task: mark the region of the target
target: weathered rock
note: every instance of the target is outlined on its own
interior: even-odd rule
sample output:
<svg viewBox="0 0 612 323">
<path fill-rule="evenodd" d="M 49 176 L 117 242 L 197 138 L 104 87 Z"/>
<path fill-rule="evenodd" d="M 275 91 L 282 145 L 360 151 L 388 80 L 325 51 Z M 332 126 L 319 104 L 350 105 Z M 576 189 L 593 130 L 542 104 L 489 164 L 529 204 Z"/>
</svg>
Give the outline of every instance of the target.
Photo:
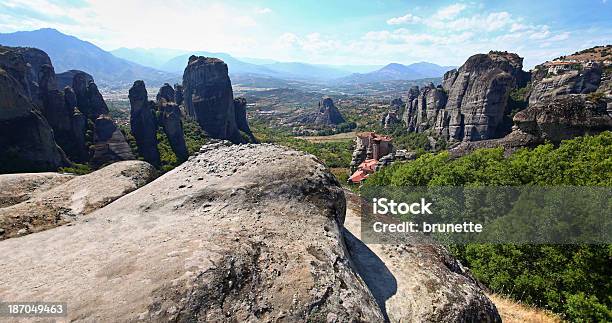
<svg viewBox="0 0 612 323">
<path fill-rule="evenodd" d="M 478 149 L 487 148 L 503 148 L 505 157 L 510 155 L 521 148 L 532 148 L 544 143 L 544 140 L 538 136 L 522 131 L 515 126 L 511 133 L 502 138 L 491 139 L 472 142 L 462 142 L 455 145 L 448 150 L 452 157 L 457 158 L 471 153 Z"/>
<path fill-rule="evenodd" d="M 319 116 L 315 122 L 318 124 L 337 124 L 344 123 L 345 120 L 340 113 L 337 108 L 336 108 L 332 99 L 327 97 L 319 102 Z"/>
<path fill-rule="evenodd" d="M 156 176 L 156 170 L 146 162 L 138 161 L 126 161 L 112 164 L 92 173 L 76 177 L 42 191 L 40 190 L 42 184 L 37 186 L 38 190 L 26 201 L 0 209 L 0 229 L 4 230 L 0 239 L 5 239 L 45 230 L 79 219 L 83 216 L 108 204 L 120 197 L 152 181 Z M 49 177 L 56 183 L 65 179 L 63 178 Z M 4 179 L 0 175 L 0 183 Z"/>
<path fill-rule="evenodd" d="M 159 106 L 160 114 L 160 123 L 163 128 L 164 132 L 168 138 L 171 147 L 179 162 L 185 161 L 188 157 L 188 153 L 184 137 L 183 127 L 181 117 L 181 112 L 179 106 L 171 102 L 161 102 Z"/>
<path fill-rule="evenodd" d="M 475 141 L 501 137 L 510 131 L 509 121 L 506 116 L 508 99 L 511 89 L 522 86 L 529 80 L 529 74 L 522 71 L 522 58 L 512 53 L 492 51 L 488 54 L 478 54 L 471 57 L 457 70 L 452 70 L 445 73 L 442 88 L 436 88 L 431 85 L 427 87 L 416 96 L 416 88 L 411 88 L 409 98 L 403 118 L 410 131 L 422 132 L 429 129 L 436 135 L 446 140 L 455 141 Z"/>
<path fill-rule="evenodd" d="M 92 156 L 90 162 L 94 167 L 98 167 L 118 161 L 135 159 L 127 142 L 123 134 L 109 115 L 101 115 L 95 120 L 94 127 L 94 142 Z"/>
<path fill-rule="evenodd" d="M 290 119 L 288 123 L 303 124 L 321 126 L 331 126 L 346 122 L 335 105 L 332 99 L 327 97 L 319 101 L 317 110 L 313 112 L 308 112 L 297 116 Z"/>
<path fill-rule="evenodd" d="M 171 85 L 167 83 L 164 83 L 164 84 L 159 90 L 156 96 L 156 101 L 159 102 L 163 99 L 167 102 L 175 102 L 175 91 Z"/>
<path fill-rule="evenodd" d="M 131 109 L 130 112 L 130 121 L 131 131 L 135 139 L 140 155 L 148 162 L 157 167 L 160 167 L 160 155 L 157 147 L 158 143 L 156 135 L 157 131 L 157 125 L 154 114 L 153 105 L 148 99 L 148 95 L 145 84 L 142 80 L 134 81 L 133 85 L 129 90 L 129 97 Z"/>
<path fill-rule="evenodd" d="M 80 75 L 78 76 L 80 84 L 84 85 L 85 91 L 86 93 L 86 87 L 89 83 L 94 81 L 93 77 L 89 74 L 85 72 L 78 70 L 69 70 L 64 72 L 56 74 L 56 77 L 58 88 L 61 89 L 65 88 L 67 86 L 74 87 L 74 80 L 78 73 Z"/>
<path fill-rule="evenodd" d="M 386 129 L 394 126 L 398 124 L 399 124 L 400 120 L 397 117 L 397 113 L 393 111 L 389 111 L 386 115 L 384 115 L 381 121 L 381 126 Z"/>
<path fill-rule="evenodd" d="M 361 229 L 359 198 L 351 193 L 348 193 L 344 236 L 348 251 L 358 272 L 369 287 L 388 320 L 392 322 L 502 322 L 495 306 L 486 296 L 475 280 L 471 276 L 443 247 L 434 245 L 384 245 L 380 244 L 366 245 L 359 240 Z"/>
<path fill-rule="evenodd" d="M 4 255 L 0 268 L 3 273 L 3 297 L 7 299 L 37 299 L 40 295 L 39 285 L 45 284 L 45 298 L 66 301 L 69 309 L 67 320 L 98 321 L 181 321 L 220 322 L 281 321 L 382 322 L 383 317 L 374 299 L 363 282 L 353 271 L 342 239 L 341 226 L 344 216 L 344 197 L 337 181 L 314 157 L 271 145 L 242 145 L 238 146 L 211 148 L 144 187 L 66 226 L 0 242 L 0 253 Z"/>
<path fill-rule="evenodd" d="M 447 96 L 445 91 L 439 87 L 435 87 L 432 82 L 429 85 L 424 87 L 419 91 L 418 95 L 413 97 L 411 92 L 404 115 L 404 120 L 410 132 L 421 132 L 433 128 L 440 134 L 444 133 L 443 127 L 436 123 L 437 120 L 444 120 L 444 111 L 440 111 L 445 108 L 447 100 Z M 411 87 L 411 91 L 415 90 Z"/>
<path fill-rule="evenodd" d="M 86 144 L 87 117 L 78 109 L 76 95 L 70 86 L 66 86 L 64 90 L 65 108 L 72 112 L 70 118 L 70 142 L 66 143 L 62 146 L 64 150 L 70 158 L 72 160 L 78 162 L 87 162 L 89 158 L 89 150 Z"/>
<path fill-rule="evenodd" d="M 596 134 L 603 131 L 612 130 L 612 118 L 607 112 L 607 106 L 604 100 L 597 98 L 590 99 L 583 95 L 562 95 L 544 99 L 539 99 L 532 104 L 526 109 L 519 112 L 514 116 L 513 120 L 517 127 L 522 131 L 533 135 L 544 140 L 548 140 L 554 143 L 559 143 L 563 140 L 587 134 Z"/>
<path fill-rule="evenodd" d="M 215 58 L 191 56 L 183 75 L 184 103 L 188 115 L 196 120 L 204 131 L 213 138 L 220 139 L 227 139 L 235 143 L 242 142 L 242 137 L 239 132 L 237 125 L 233 101 L 233 94 L 227 66 L 222 60 Z"/>
<path fill-rule="evenodd" d="M 77 103 L 80 111 L 84 114 L 91 120 L 95 120 L 101 115 L 110 113 L 109 112 L 108 108 L 91 75 L 80 71 L 74 73 L 72 86 L 77 98 Z"/>
<path fill-rule="evenodd" d="M 47 172 L 41 173 L 31 173 L 9 174 L 4 174 L 0 175 L 0 187 L 3 187 L 0 191 L 0 208 L 2 208 L 20 203 L 29 199 L 39 194 L 74 178 L 74 176 L 72 175 Z"/>
<path fill-rule="evenodd" d="M 174 86 L 175 96 L 174 101 L 178 106 L 182 105 L 184 100 L 183 95 L 183 86 L 179 84 L 175 84 Z"/>
<path fill-rule="evenodd" d="M 246 111 L 247 103 L 246 99 L 242 97 L 234 99 L 234 105 L 236 120 L 236 122 L 238 129 L 248 135 L 250 142 L 256 143 L 257 141 L 250 128 L 248 124 L 247 115 Z"/>
<path fill-rule="evenodd" d="M 68 165 L 69 163 L 63 151 L 57 146 L 52 129 L 45 119 L 32 103 L 19 82 L 3 69 L 0 69 L 0 173 L 6 173 L 32 171 L 44 171 L 55 170 L 59 167 Z"/>
</svg>

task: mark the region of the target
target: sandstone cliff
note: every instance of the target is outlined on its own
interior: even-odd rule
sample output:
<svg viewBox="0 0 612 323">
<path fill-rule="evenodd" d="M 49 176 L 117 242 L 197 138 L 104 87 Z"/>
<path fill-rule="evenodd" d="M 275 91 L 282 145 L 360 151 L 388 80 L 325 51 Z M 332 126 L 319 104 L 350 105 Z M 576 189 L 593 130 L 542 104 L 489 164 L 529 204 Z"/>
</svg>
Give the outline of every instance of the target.
<svg viewBox="0 0 612 323">
<path fill-rule="evenodd" d="M 242 142 L 243 140 L 236 123 L 236 116 L 234 106 L 233 92 L 227 66 L 222 60 L 216 58 L 191 56 L 183 75 L 183 88 L 184 104 L 188 115 L 196 120 L 204 131 L 212 138 L 222 139 L 226 139 L 236 143 Z"/>
<path fill-rule="evenodd" d="M 403 119 L 410 131 L 421 132 L 431 129 L 432 134 L 450 141 L 475 141 L 501 137 L 510 131 L 510 120 L 506 119 L 508 95 L 511 89 L 522 86 L 528 81 L 529 75 L 522 71 L 522 58 L 515 54 L 504 52 L 492 52 L 485 54 L 478 54 L 471 57 L 457 70 L 450 71 L 445 74 L 442 87 L 427 86 L 418 92 L 418 88 L 411 88 Z"/>
</svg>

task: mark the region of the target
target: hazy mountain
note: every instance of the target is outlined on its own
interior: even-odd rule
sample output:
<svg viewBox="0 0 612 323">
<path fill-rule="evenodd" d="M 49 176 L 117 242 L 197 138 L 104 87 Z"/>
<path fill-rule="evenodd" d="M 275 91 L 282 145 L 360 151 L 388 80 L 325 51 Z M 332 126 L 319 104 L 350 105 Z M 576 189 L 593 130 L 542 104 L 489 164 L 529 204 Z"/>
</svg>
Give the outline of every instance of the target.
<svg viewBox="0 0 612 323">
<path fill-rule="evenodd" d="M 89 42 L 81 40 L 73 36 L 66 35 L 54 29 L 45 28 L 33 31 L 23 31 L 11 33 L 0 34 L 0 44 L 10 46 L 36 47 L 46 52 L 50 57 L 57 73 L 73 69 L 82 70 L 92 75 L 98 84 L 112 85 L 129 84 L 139 78 L 151 83 L 160 83 L 166 80 L 172 80 L 177 76 L 119 58 Z"/>
<path fill-rule="evenodd" d="M 352 83 L 356 84 L 378 82 L 397 80 L 415 80 L 429 78 L 435 78 L 442 77 L 445 72 L 454 68 L 449 66 L 441 66 L 431 63 L 421 62 L 408 65 L 393 63 L 387 65 L 375 71 L 367 73 L 357 73 L 335 80 L 341 83 Z"/>
<path fill-rule="evenodd" d="M 323 65 L 315 65 L 297 62 L 275 62 L 277 63 L 262 65 L 276 72 L 297 78 L 312 79 L 317 79 L 321 80 L 332 79 L 350 75 L 350 71 L 343 70 Z"/>
<path fill-rule="evenodd" d="M 128 48 L 123 47 L 110 51 L 114 56 L 121 58 L 147 66 L 159 69 L 169 60 L 180 55 L 188 54 L 188 51 L 182 50 L 163 48 Z"/>
</svg>

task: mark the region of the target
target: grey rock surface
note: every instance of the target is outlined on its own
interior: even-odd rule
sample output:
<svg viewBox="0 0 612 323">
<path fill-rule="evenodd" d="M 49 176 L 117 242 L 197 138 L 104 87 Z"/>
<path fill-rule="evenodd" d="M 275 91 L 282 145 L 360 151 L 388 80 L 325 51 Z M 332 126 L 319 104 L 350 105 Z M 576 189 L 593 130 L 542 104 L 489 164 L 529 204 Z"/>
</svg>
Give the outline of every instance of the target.
<svg viewBox="0 0 612 323">
<path fill-rule="evenodd" d="M 0 190 L 0 208 L 2 208 L 22 202 L 42 192 L 43 192 L 74 178 L 73 175 L 48 172 L 43 172 L 41 173 L 32 173 L 4 174 L 0 175 L 0 186 L 3 190 Z"/>
<path fill-rule="evenodd" d="M 160 156 L 158 148 L 157 131 L 157 124 L 153 109 L 153 103 L 148 100 L 148 95 L 144 81 L 140 80 L 134 82 L 132 87 L 129 89 L 130 113 L 130 122 L 131 132 L 135 139 L 140 154 L 145 160 L 156 167 L 160 167 Z"/>
<path fill-rule="evenodd" d="M 92 155 L 90 162 L 95 168 L 118 161 L 135 159 L 135 158 L 122 132 L 117 126 L 110 116 L 106 115 L 101 115 L 95 120 L 94 127 L 94 138 Z"/>
<path fill-rule="evenodd" d="M 79 219 L 83 216 L 108 204 L 120 197 L 150 182 L 157 176 L 157 172 L 150 164 L 140 161 L 126 161 L 112 164 L 89 174 L 80 176 L 41 174 L 42 175 L 26 174 L 12 175 L 12 177 L 0 176 L 0 183 L 14 183 L 18 185 L 14 190 L 16 194 L 28 198 L 19 203 L 0 208 L 0 228 L 3 232 L 0 236 L 0 240 L 11 238 L 50 229 Z"/>
<path fill-rule="evenodd" d="M 372 295 L 362 280 L 353 270 L 342 239 L 341 226 L 344 221 L 345 203 L 343 193 L 334 177 L 313 156 L 272 145 L 225 145 L 221 143 L 203 147 L 201 153 L 149 184 L 66 226 L 0 242 L 0 253 L 7 256 L 0 264 L 3 275 L 3 297 L 13 300 L 35 299 L 43 293 L 47 299 L 60 299 L 68 303 L 68 319 L 72 321 L 189 321 L 193 322 L 270 321 L 382 322 L 383 317 Z"/>
<path fill-rule="evenodd" d="M 217 139 L 226 139 L 238 144 L 243 141 L 236 123 L 236 116 L 234 108 L 234 103 L 233 92 L 227 66 L 222 60 L 216 58 L 191 56 L 183 75 L 183 88 L 184 104 L 188 115 L 196 120 L 204 131 L 211 137 Z"/>
</svg>

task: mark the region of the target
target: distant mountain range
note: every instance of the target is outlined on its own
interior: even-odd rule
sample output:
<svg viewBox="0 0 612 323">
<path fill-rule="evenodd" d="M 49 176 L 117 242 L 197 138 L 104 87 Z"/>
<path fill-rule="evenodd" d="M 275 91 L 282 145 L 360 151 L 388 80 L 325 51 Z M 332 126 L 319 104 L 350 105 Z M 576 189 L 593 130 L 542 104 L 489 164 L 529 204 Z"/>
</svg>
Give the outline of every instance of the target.
<svg viewBox="0 0 612 323">
<path fill-rule="evenodd" d="M 46 52 L 51 58 L 56 73 L 74 69 L 82 70 L 92 75 L 98 84 L 113 85 L 129 84 L 137 79 L 143 79 L 148 82 L 155 83 L 161 83 L 167 80 L 176 79 L 178 75 L 161 71 L 119 58 L 89 42 L 81 40 L 73 36 L 64 34 L 54 29 L 45 28 L 33 31 L 23 31 L 11 33 L 0 33 L 0 44 L 8 46 L 36 47 Z"/>
<path fill-rule="evenodd" d="M 190 55 L 210 56 L 220 58 L 227 63 L 231 75 L 240 75 L 259 76 L 283 80 L 307 82 L 356 84 L 400 80 L 411 80 L 440 77 L 448 70 L 453 68 L 424 62 L 408 65 L 393 63 L 383 67 L 374 65 L 324 65 L 295 62 L 280 62 L 268 59 L 256 58 L 238 58 L 226 53 L 199 51 L 192 52 L 181 50 L 162 48 L 145 49 L 141 48 L 121 48 L 108 52 L 91 43 L 60 32 L 54 29 L 45 28 L 37 30 L 0 34 L 0 44 L 10 46 L 21 46 L 34 47 L 44 50 L 51 57 L 56 73 L 76 69 L 92 74 L 98 84 L 116 86 L 130 85 L 134 80 L 142 79 L 154 86 L 166 82 L 172 83 L 179 81 Z"/>
<path fill-rule="evenodd" d="M 394 80 L 415 80 L 429 78 L 435 78 L 443 76 L 445 72 L 454 69 L 454 66 L 440 66 L 436 64 L 425 62 L 421 62 L 408 65 L 404 65 L 396 63 L 389 64 L 375 71 L 367 73 L 356 73 L 336 80 L 340 83 L 346 83 L 359 84 L 379 82 Z"/>
</svg>

